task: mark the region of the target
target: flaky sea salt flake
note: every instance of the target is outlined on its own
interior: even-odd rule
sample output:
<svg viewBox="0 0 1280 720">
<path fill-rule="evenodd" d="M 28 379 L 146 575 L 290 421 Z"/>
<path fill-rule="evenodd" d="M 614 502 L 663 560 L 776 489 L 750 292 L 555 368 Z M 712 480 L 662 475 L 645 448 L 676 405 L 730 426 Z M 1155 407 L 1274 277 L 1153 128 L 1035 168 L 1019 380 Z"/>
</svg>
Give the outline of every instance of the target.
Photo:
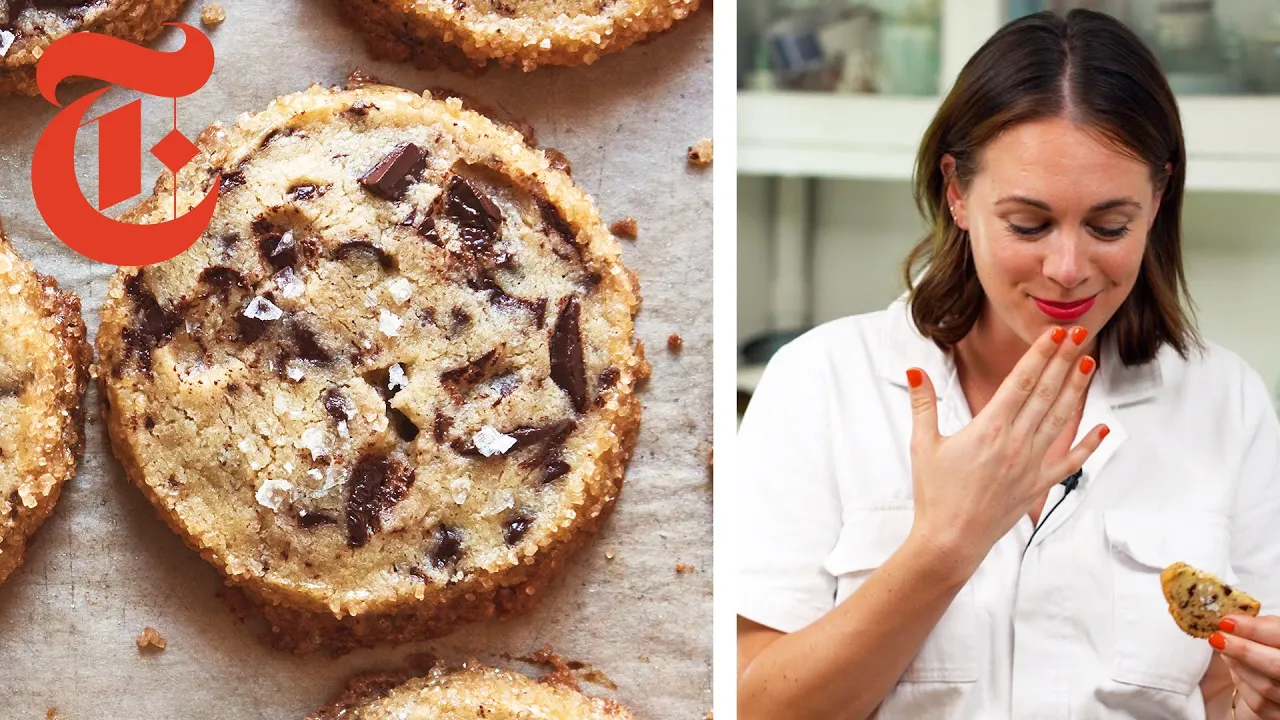
<svg viewBox="0 0 1280 720">
<path fill-rule="evenodd" d="M 278 512 L 280 507 L 288 498 L 288 493 L 292 488 L 292 484 L 286 480 L 278 479 L 267 479 L 258 489 L 256 493 L 257 502 L 262 506 Z"/>
<path fill-rule="evenodd" d="M 389 380 L 388 389 L 394 391 L 402 390 L 408 387 L 408 380 L 401 364 L 398 363 L 391 366 L 388 370 Z"/>
<path fill-rule="evenodd" d="M 16 35 L 10 31 L 4 30 L 0 30 L 0 57 L 6 56 L 8 51 L 16 39 Z"/>
<path fill-rule="evenodd" d="M 516 444 L 516 438 L 503 434 L 490 425 L 485 425 L 480 431 L 473 436 L 473 442 L 479 452 L 486 457 L 505 453 Z"/>
<path fill-rule="evenodd" d="M 286 267 L 275 276 L 276 286 L 282 296 L 286 298 L 296 298 L 302 295 L 305 291 L 306 287 L 305 283 L 295 274 L 291 268 Z"/>
<path fill-rule="evenodd" d="M 388 337 L 394 337 L 398 335 L 398 331 L 404 321 L 401 318 L 385 309 L 380 309 L 379 326 L 381 333 Z"/>
<path fill-rule="evenodd" d="M 254 319 L 266 321 L 272 321 L 277 320 L 283 316 L 283 311 L 264 297 L 256 296 L 248 305 L 244 311 L 244 316 Z"/>
<path fill-rule="evenodd" d="M 414 288 L 411 282 L 405 278 L 398 278 L 386 284 L 387 289 L 390 294 L 397 303 L 404 303 L 412 296 Z"/>
<path fill-rule="evenodd" d="M 457 505 L 463 505 L 466 501 L 471 484 L 469 478 L 458 478 L 450 482 L 450 487 L 453 493 L 453 499 Z"/>
</svg>

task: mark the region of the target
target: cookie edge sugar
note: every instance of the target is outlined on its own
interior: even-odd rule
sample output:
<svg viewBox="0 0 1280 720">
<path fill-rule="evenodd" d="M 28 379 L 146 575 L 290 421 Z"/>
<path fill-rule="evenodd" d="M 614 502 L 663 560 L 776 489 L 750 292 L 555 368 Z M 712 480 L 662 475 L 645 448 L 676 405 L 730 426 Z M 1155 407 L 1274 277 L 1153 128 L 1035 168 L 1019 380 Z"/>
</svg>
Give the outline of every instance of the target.
<svg viewBox="0 0 1280 720">
<path fill-rule="evenodd" d="M 529 689 L 539 686 L 572 694 L 586 700 L 592 707 L 591 720 L 635 720 L 630 711 L 618 701 L 586 694 L 573 684 L 557 681 L 553 676 L 537 679 L 516 671 L 474 663 L 469 663 L 456 667 L 436 666 L 425 672 L 416 674 L 408 671 L 363 673 L 349 678 L 346 686 L 340 694 L 308 716 L 305 720 L 336 720 L 347 717 L 351 711 L 357 711 L 397 692 L 415 693 L 430 682 L 505 682 L 516 688 Z"/>
<path fill-rule="evenodd" d="M 93 349 L 87 339 L 87 330 L 81 314 L 81 299 L 72 292 L 62 290 L 53 278 L 35 271 L 30 262 L 18 255 L 0 224 L 0 253 L 7 250 L 14 258 L 14 263 L 32 274 L 40 289 L 41 310 L 45 318 L 54 318 L 55 324 L 52 329 L 53 345 L 61 355 L 52 407 L 67 410 L 66 421 L 61 429 L 61 440 L 53 456 L 43 455 L 46 470 L 52 479 L 45 488 L 27 484 L 29 492 L 38 498 L 34 509 L 19 504 L 15 523 L 7 533 L 0 533 L 0 584 L 23 563 L 26 550 L 36 532 L 51 514 L 60 496 L 63 485 L 75 475 L 84 451 L 85 425 L 84 394 L 87 388 Z"/>
<path fill-rule="evenodd" d="M 586 217 L 577 217 L 589 251 L 601 264 L 619 269 L 615 282 L 630 334 L 625 340 L 628 380 L 615 386 L 617 407 L 607 416 L 612 424 L 601 431 L 616 438 L 598 458 L 596 467 L 572 526 L 550 535 L 534 556 L 534 562 L 476 575 L 476 581 L 458 585 L 453 595 L 441 594 L 437 603 L 408 602 L 399 594 L 389 608 L 336 609 L 319 604 L 316 599 L 269 586 L 262 577 L 230 575 L 217 550 L 187 528 L 147 482 L 145 471 L 129 440 L 123 416 L 110 410 L 118 399 L 108 376 L 112 367 L 123 360 L 122 331 L 129 321 L 123 283 L 137 268 L 120 268 L 110 279 L 97 340 L 99 355 L 99 379 L 111 446 L 131 482 L 144 493 L 165 523 L 225 576 L 233 595 L 240 592 L 242 607 L 271 621 L 273 645 L 300 653 L 326 648 L 340 652 L 386 640 L 399 642 L 445 634 L 461 622 L 520 614 L 538 605 L 538 590 L 551 581 L 570 554 L 591 536 L 616 499 L 639 432 L 642 406 L 634 391 L 652 372 L 640 343 L 634 338 L 634 319 L 641 303 L 636 275 L 620 263 L 621 246 L 608 233 L 593 200 L 516 131 L 449 100 L 432 100 L 397 87 L 368 84 L 352 89 L 317 87 L 278 98 L 262 112 L 243 114 L 231 129 L 211 124 L 195 141 L 213 167 L 225 167 L 235 153 L 258 142 L 260 134 L 275 128 L 261 119 L 323 109 L 333 95 L 345 94 L 351 101 L 390 92 L 409 102 L 441 102 L 457 117 L 468 116 L 488 133 L 501 134 L 542 159 L 534 170 L 511 166 L 507 168 L 533 177 L 512 177 L 513 182 L 536 181 L 568 207 L 589 209 Z M 126 222 L 167 219 L 171 206 L 161 200 L 171 195 L 174 179 L 162 173 L 152 196 L 121 217 Z M 179 184 L 191 189 L 212 176 L 188 171 L 179 176 Z M 481 590 L 481 579 L 501 578 L 503 584 L 491 583 L 491 589 Z M 514 591 L 516 599 L 499 600 Z"/>
<path fill-rule="evenodd" d="M 628 12 L 621 16 L 588 15 L 555 20 L 558 24 L 551 33 L 568 37 L 554 37 L 543 27 L 551 22 L 495 17 L 485 13 L 486 22 L 460 21 L 452 4 L 394 1 L 342 0 L 340 9 L 346 20 L 361 29 L 371 54 L 376 58 L 411 62 L 422 69 L 433 69 L 440 65 L 461 71 L 484 68 L 491 60 L 505 67 L 520 66 L 525 72 L 549 65 L 571 66 L 592 64 L 602 56 L 623 50 L 647 38 L 669 30 L 698 10 L 702 0 L 679 0 L 652 2 L 645 0 L 626 0 Z"/>
<path fill-rule="evenodd" d="M 110 35 L 133 43 L 145 43 L 157 37 L 164 30 L 164 23 L 176 17 L 179 10 L 188 0 L 125 0 L 123 9 L 111 8 L 101 11 L 86 24 L 73 32 L 93 32 Z M 39 90 L 36 81 L 36 66 L 38 58 L 31 58 L 32 62 L 16 65 L 0 62 L 0 97 L 15 95 L 39 96 Z M 140 5 L 145 8 L 141 16 L 130 17 L 129 12 Z M 42 52 L 53 42 L 40 42 L 35 47 Z"/>
</svg>

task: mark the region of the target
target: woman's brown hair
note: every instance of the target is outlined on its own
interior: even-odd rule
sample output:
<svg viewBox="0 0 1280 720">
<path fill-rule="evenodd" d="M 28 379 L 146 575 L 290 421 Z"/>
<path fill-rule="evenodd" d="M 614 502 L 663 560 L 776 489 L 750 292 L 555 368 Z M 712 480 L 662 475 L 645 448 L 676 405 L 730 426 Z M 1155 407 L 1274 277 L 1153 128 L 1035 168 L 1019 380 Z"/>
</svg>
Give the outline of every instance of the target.
<svg viewBox="0 0 1280 720">
<path fill-rule="evenodd" d="M 966 64 L 926 132 L 916 160 L 914 191 L 916 203 L 932 230 L 910 252 L 904 267 L 914 322 L 923 335 L 950 351 L 973 327 L 983 307 L 985 295 L 975 270 L 968 234 L 956 225 L 946 206 L 942 159 L 948 154 L 955 159 L 955 181 L 965 190 L 978 168 L 982 149 L 1003 131 L 1022 122 L 1064 116 L 1092 130 L 1151 168 L 1153 182 L 1163 193 L 1134 288 L 1100 335 L 1115 334 L 1121 360 L 1128 366 L 1151 361 L 1166 342 L 1182 356 L 1201 344 L 1188 311 L 1190 300 L 1181 259 L 1180 219 L 1185 179 L 1185 147 L 1177 104 L 1157 61 L 1140 39 L 1118 20 L 1098 12 L 1074 9 L 1064 17 L 1045 11 L 1010 22 L 989 39 Z"/>
</svg>

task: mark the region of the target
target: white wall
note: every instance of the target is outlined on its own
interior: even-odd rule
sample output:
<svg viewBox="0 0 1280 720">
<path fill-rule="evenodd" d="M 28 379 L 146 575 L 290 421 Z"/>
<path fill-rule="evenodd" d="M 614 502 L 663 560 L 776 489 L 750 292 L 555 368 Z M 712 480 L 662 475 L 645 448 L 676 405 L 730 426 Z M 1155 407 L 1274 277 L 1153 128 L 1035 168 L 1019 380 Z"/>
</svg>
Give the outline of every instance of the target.
<svg viewBox="0 0 1280 720">
<path fill-rule="evenodd" d="M 1184 259 L 1201 331 L 1208 338 L 1242 355 L 1263 377 L 1276 397 L 1280 379 L 1280 196 L 1192 192 L 1184 203 Z M 884 307 L 902 292 L 901 261 L 923 230 L 906 182 L 831 180 L 816 183 L 814 310 L 816 322 Z M 768 263 L 771 210 L 769 179 L 743 176 L 739 180 L 739 341 L 769 327 Z"/>
</svg>

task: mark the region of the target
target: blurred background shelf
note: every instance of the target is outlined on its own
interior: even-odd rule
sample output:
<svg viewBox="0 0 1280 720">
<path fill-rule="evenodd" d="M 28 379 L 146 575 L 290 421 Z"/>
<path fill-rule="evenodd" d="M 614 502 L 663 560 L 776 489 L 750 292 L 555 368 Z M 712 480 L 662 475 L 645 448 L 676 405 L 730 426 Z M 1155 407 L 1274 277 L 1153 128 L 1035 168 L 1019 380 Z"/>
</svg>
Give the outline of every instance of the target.
<svg viewBox="0 0 1280 720">
<path fill-rule="evenodd" d="M 739 174 L 750 175 L 893 180 L 910 180 L 918 144 L 940 102 L 937 98 L 905 97 L 786 91 L 743 91 L 738 94 Z M 1188 189 L 1280 194 L 1280 96 L 1187 96 L 1179 99 L 1188 149 Z"/>
</svg>

